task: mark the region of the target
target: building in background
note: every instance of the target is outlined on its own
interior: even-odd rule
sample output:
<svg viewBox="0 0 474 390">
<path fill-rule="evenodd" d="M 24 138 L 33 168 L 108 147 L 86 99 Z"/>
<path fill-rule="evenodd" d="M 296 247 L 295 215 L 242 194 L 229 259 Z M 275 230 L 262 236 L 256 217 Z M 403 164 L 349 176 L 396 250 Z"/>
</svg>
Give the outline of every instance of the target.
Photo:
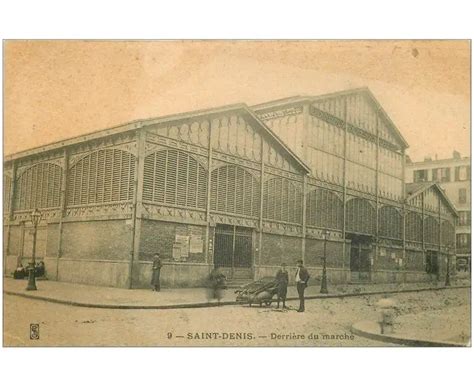
<svg viewBox="0 0 474 390">
<path fill-rule="evenodd" d="M 30 214 L 37 207 L 42 213 L 37 245 L 37 257 L 45 262 L 48 279 L 133 288 L 149 287 L 153 254 L 159 251 L 163 260 L 162 279 L 164 287 L 203 286 L 212 267 L 220 267 L 230 279 L 241 281 L 274 275 L 282 261 L 292 265 L 302 259 L 316 282 L 322 273 L 323 257 L 326 253 L 329 283 L 410 282 L 429 280 L 446 272 L 447 259 L 454 254 L 454 226 L 457 213 L 437 184 L 409 187 L 405 185 L 405 151 L 408 145 L 395 125 L 369 90 L 363 88 L 319 96 L 293 97 L 249 107 L 241 104 L 138 121 L 7 156 L 4 165 L 4 272 L 12 272 L 20 261 L 24 263 L 31 257 L 32 249 Z"/>
<path fill-rule="evenodd" d="M 471 258 L 471 170 L 470 157 L 462 157 L 458 152 L 454 151 L 452 158 L 439 160 L 428 157 L 419 162 L 407 162 L 406 179 L 407 183 L 421 183 L 430 182 L 437 183 L 443 190 L 455 207 L 459 215 L 456 226 L 456 255 L 459 265 L 467 264 L 470 268 Z"/>
</svg>

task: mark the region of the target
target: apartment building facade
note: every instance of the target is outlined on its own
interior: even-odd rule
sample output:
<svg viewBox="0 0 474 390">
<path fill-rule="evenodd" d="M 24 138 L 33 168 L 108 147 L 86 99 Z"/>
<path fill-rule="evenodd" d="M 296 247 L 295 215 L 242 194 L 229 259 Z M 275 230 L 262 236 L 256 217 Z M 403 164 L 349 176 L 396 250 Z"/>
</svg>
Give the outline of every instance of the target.
<svg viewBox="0 0 474 390">
<path fill-rule="evenodd" d="M 413 162 L 411 161 L 407 162 L 406 175 L 406 179 L 407 183 L 418 183 L 433 182 L 438 184 L 443 190 L 455 207 L 459 215 L 456 225 L 456 258 L 465 261 L 470 265 L 471 257 L 471 166 L 470 157 L 462 157 L 457 151 L 453 151 L 452 158 L 444 159 L 440 159 L 427 157 L 423 161 Z"/>
</svg>

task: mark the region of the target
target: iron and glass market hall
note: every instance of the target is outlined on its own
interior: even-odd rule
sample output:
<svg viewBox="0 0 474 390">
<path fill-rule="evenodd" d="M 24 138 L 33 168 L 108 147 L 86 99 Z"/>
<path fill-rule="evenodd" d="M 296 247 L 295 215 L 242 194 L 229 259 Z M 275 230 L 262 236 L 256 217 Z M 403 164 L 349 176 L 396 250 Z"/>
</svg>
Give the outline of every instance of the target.
<svg viewBox="0 0 474 390">
<path fill-rule="evenodd" d="M 204 286 L 213 267 L 220 267 L 230 280 L 243 282 L 274 275 L 282 262 L 292 267 L 302 259 L 315 284 L 321 275 L 325 247 L 329 284 L 407 282 L 423 281 L 442 277 L 455 252 L 454 227 L 458 213 L 436 183 L 404 184 L 405 154 L 408 145 L 395 125 L 368 89 L 363 88 L 319 96 L 296 96 L 250 107 L 240 104 L 138 121 L 7 156 L 4 163 L 4 273 L 11 274 L 20 262 L 25 265 L 32 257 L 31 211 L 38 209 L 42 216 L 37 234 L 36 259 L 45 261 L 47 279 L 71 282 L 128 288 L 148 288 L 151 278 L 153 254 L 159 252 L 163 261 L 162 284 L 166 287 Z"/>
</svg>

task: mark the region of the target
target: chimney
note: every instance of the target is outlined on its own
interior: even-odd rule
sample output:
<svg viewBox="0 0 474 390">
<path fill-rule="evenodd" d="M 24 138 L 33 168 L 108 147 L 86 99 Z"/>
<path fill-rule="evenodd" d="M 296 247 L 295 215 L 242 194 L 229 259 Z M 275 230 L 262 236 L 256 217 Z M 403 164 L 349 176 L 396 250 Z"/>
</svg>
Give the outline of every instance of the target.
<svg viewBox="0 0 474 390">
<path fill-rule="evenodd" d="M 461 155 L 458 151 L 454 150 L 453 153 L 453 158 L 456 159 L 461 159 Z"/>
<path fill-rule="evenodd" d="M 425 163 L 426 162 L 432 161 L 432 160 L 431 156 L 425 156 L 424 159 Z"/>
</svg>

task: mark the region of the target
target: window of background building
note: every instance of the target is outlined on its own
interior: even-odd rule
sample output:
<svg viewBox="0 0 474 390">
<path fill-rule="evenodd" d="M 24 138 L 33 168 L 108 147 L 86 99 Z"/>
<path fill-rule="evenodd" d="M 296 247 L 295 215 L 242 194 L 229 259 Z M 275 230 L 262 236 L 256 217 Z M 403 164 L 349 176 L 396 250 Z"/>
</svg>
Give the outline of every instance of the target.
<svg viewBox="0 0 474 390">
<path fill-rule="evenodd" d="M 464 181 L 469 180 L 470 176 L 470 167 L 468 166 L 457 166 L 459 167 L 455 167 L 455 180 L 458 181 Z"/>
<path fill-rule="evenodd" d="M 434 168 L 433 170 L 432 168 L 432 181 L 437 181 L 438 179 L 438 168 Z"/>
<path fill-rule="evenodd" d="M 414 182 L 421 182 L 428 181 L 428 170 L 416 170 L 413 172 L 414 176 Z"/>
<path fill-rule="evenodd" d="M 469 226 L 471 223 L 471 211 L 460 211 L 459 214 L 459 225 L 462 226 Z"/>
<path fill-rule="evenodd" d="M 459 203 L 463 204 L 466 203 L 467 199 L 467 192 L 465 188 L 460 188 L 459 191 Z"/>
<path fill-rule="evenodd" d="M 458 249 L 463 248 L 465 249 L 470 247 L 471 235 L 472 234 L 466 233 L 456 234 L 456 246 Z"/>
<path fill-rule="evenodd" d="M 449 182 L 450 180 L 450 168 L 441 168 L 440 171 L 440 181 L 443 182 Z"/>
</svg>

